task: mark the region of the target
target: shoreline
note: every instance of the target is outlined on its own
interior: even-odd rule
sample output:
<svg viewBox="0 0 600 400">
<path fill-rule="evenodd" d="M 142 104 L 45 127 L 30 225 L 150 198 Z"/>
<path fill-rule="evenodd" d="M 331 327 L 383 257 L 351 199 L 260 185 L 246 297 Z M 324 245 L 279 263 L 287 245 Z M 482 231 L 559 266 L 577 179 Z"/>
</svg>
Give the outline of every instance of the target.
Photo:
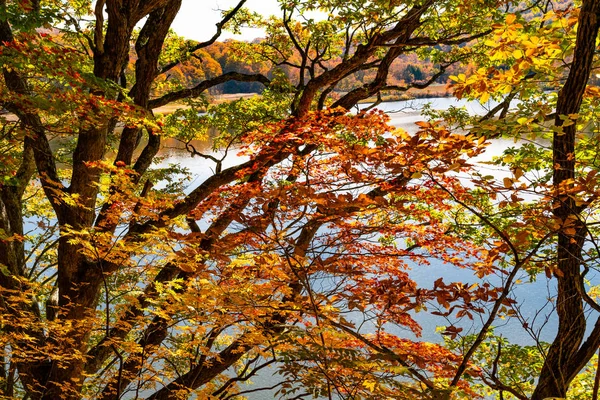
<svg viewBox="0 0 600 400">
<path fill-rule="evenodd" d="M 418 89 L 412 88 L 406 91 L 398 93 L 393 93 L 382 95 L 380 96 L 382 102 L 388 102 L 405 101 L 417 99 L 429 99 L 455 97 L 454 96 L 448 85 L 437 84 L 424 89 Z M 379 99 L 375 96 L 373 96 L 358 102 L 360 104 L 374 103 Z"/>
<path fill-rule="evenodd" d="M 412 88 L 407 91 L 399 93 L 392 93 L 381 96 L 381 103 L 403 101 L 407 101 L 417 99 L 424 99 L 447 98 L 454 96 L 448 85 L 442 84 L 438 84 L 425 89 L 418 89 Z M 222 94 L 213 96 L 213 100 L 210 105 L 255 97 L 261 95 L 258 93 L 236 93 L 232 94 Z M 174 103 L 153 109 L 154 113 L 167 114 L 179 109 L 188 107 L 183 104 Z M 378 99 L 375 95 L 366 99 L 359 101 L 358 104 L 370 104 L 376 102 Z"/>
<path fill-rule="evenodd" d="M 427 89 L 411 89 L 405 92 L 388 94 L 381 96 L 381 103 L 395 102 L 400 101 L 407 101 L 417 99 L 429 99 L 453 97 L 452 93 L 447 85 L 438 85 Z M 235 93 L 233 94 L 222 94 L 213 96 L 210 105 L 228 102 L 260 96 L 258 93 Z M 187 105 L 179 103 L 173 103 L 151 110 L 157 114 L 169 114 L 178 109 L 184 109 L 189 107 Z M 0 110 L 0 117 L 4 117 L 9 122 L 16 122 L 16 116 L 4 110 Z M 378 101 L 377 97 L 373 96 L 366 99 L 359 101 L 358 104 L 370 104 Z"/>
</svg>

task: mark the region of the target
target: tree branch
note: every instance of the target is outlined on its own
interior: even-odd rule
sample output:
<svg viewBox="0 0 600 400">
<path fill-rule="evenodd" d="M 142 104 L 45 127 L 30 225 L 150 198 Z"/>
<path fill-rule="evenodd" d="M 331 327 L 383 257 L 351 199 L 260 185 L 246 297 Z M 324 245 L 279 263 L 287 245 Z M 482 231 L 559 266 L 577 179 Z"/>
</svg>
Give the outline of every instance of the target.
<svg viewBox="0 0 600 400">
<path fill-rule="evenodd" d="M 221 36 L 223 28 L 238 12 L 246 2 L 248 0 L 240 0 L 238 4 L 231 10 L 226 14 L 220 22 L 216 24 L 217 30 L 215 34 L 207 41 L 199 43 L 189 49 L 189 52 L 192 56 L 195 51 L 207 47 L 216 42 L 217 39 Z M 182 58 L 174 61 L 160 68 L 157 72 L 156 76 L 163 74 L 167 72 L 182 62 L 186 60 L 186 58 Z"/>
<path fill-rule="evenodd" d="M 197 97 L 205 91 L 215 86 L 232 80 L 244 82 L 259 82 L 266 86 L 270 85 L 270 80 L 262 74 L 244 74 L 236 72 L 228 72 L 217 77 L 205 80 L 193 88 L 189 89 L 185 89 L 166 94 L 158 98 L 149 101 L 148 106 L 149 109 L 154 109 L 178 100 Z"/>
</svg>

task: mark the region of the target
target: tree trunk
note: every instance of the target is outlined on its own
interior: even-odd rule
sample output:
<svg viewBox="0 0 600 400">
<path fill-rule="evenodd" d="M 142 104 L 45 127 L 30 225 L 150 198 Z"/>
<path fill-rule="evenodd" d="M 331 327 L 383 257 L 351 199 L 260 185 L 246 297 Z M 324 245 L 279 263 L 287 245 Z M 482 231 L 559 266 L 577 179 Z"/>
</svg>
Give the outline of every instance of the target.
<svg viewBox="0 0 600 400">
<path fill-rule="evenodd" d="M 573 186 L 573 180 L 575 176 L 575 156 L 576 122 L 563 127 L 564 117 L 579 113 L 583 96 L 590 74 L 598 31 L 600 10 L 600 0 L 588 0 L 583 2 L 579 18 L 576 44 L 573 61 L 569 75 L 558 97 L 555 126 L 563 129 L 554 132 L 553 145 L 553 160 L 554 170 L 553 183 L 555 200 L 554 217 L 562 226 L 558 234 L 556 276 L 558 284 L 558 292 L 556 305 L 559 322 L 557 335 L 549 349 L 532 400 L 542 400 L 548 397 L 564 398 L 571 382 L 582 366 L 579 354 L 587 349 L 583 348 L 594 344 L 588 341 L 581 348 L 586 328 L 586 318 L 584 314 L 584 300 L 582 296 L 581 257 L 584 240 L 587 231 L 580 218 L 581 208 L 567 193 Z"/>
</svg>

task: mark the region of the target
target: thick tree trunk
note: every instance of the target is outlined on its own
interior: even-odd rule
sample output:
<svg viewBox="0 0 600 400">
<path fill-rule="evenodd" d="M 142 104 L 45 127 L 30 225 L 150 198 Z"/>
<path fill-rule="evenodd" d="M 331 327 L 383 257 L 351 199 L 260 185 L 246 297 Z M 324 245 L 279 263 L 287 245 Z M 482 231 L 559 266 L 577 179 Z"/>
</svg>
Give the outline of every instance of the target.
<svg viewBox="0 0 600 400">
<path fill-rule="evenodd" d="M 558 234 L 556 276 L 558 284 L 558 293 L 556 305 L 559 322 L 557 335 L 549 349 L 532 400 L 542 400 L 548 397 L 565 398 L 570 384 L 582 366 L 579 354 L 587 349 L 581 348 L 586 328 L 586 319 L 584 313 L 584 301 L 581 291 L 581 255 L 586 229 L 580 219 L 581 207 L 576 205 L 575 199 L 567 195 L 575 176 L 575 154 L 576 124 L 563 126 L 564 121 L 561 117 L 577 114 L 580 109 L 585 88 L 589 79 L 599 25 L 600 0 L 586 0 L 583 4 L 580 14 L 574 58 L 569 75 L 558 97 L 555 126 L 562 128 L 559 132 L 555 132 L 553 140 L 553 160 L 554 170 L 553 183 L 556 201 L 554 212 L 556 218 L 563 226 Z M 588 341 L 584 346 L 594 345 Z"/>
<path fill-rule="evenodd" d="M 166 6 L 151 13 L 139 34 L 135 47 L 138 57 L 135 68 L 136 72 L 136 82 L 130 94 L 136 104 L 147 109 L 149 100 L 151 87 L 156 75 L 159 58 L 163 44 L 172 22 L 177 14 L 181 5 L 181 0 L 171 0 Z M 131 164 L 134 150 L 139 141 L 141 132 L 140 128 L 125 128 L 121 137 L 118 151 L 115 162 L 121 161 L 127 164 Z"/>
<path fill-rule="evenodd" d="M 60 311 L 57 318 L 64 322 L 66 332 L 64 336 L 49 339 L 57 341 L 56 360 L 48 360 L 52 368 L 38 368 L 34 359 L 28 367 L 26 361 L 19 366 L 19 371 L 26 371 L 35 384 L 29 386 L 36 389 L 28 394 L 33 398 L 50 399 L 64 398 L 77 399 L 81 397 L 79 392 L 83 381 L 84 364 L 90 327 L 86 320 L 94 310 L 102 282 L 103 269 L 99 261 L 88 259 L 83 253 L 80 245 L 71 241 L 65 228 L 80 230 L 92 227 L 95 219 L 95 210 L 99 179 L 101 171 L 95 163 L 103 159 L 106 148 L 107 136 L 114 127 L 114 121 L 109 119 L 80 133 L 73 156 L 73 174 L 68 188 L 61 187 L 39 116 L 16 111 L 25 124 L 33 129 L 36 136 L 31 142 L 38 170 L 42 176 L 48 177 L 48 182 L 44 182 L 44 188 L 52 202 L 63 234 L 58 246 L 58 274 L 57 281 Z M 130 38 L 134 27 L 140 19 L 167 4 L 176 4 L 174 16 L 181 0 L 143 2 L 133 1 L 123 2 L 108 0 L 106 4 L 109 18 L 105 36 L 96 41 L 97 46 L 94 50 L 94 74 L 102 80 L 117 81 L 129 57 Z M 28 91 L 26 82 L 14 71 L 4 71 L 6 84 L 10 90 L 24 94 Z M 0 35 L 6 43 L 12 41 L 12 33 L 8 21 L 0 21 Z M 63 194 L 78 198 L 78 205 L 66 205 L 62 200 Z M 114 97 L 117 93 L 105 93 L 98 90 L 98 95 Z M 168 16 L 166 26 L 170 25 L 173 16 Z"/>
</svg>

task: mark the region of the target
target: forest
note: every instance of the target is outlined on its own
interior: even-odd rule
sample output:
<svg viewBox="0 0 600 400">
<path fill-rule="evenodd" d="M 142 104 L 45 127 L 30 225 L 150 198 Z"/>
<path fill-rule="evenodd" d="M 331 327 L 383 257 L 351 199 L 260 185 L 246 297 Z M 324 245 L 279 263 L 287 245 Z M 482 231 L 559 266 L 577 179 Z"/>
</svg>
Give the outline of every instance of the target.
<svg viewBox="0 0 600 400">
<path fill-rule="evenodd" d="M 0 0 L 0 399 L 55 400 L 108 399 L 399 399 L 414 400 L 493 399 L 543 400 L 548 399 L 598 400 L 600 389 L 600 242 L 600 172 L 599 0 L 279 0 L 272 16 L 254 12 L 250 1 L 238 0 L 230 9 L 216 10 L 206 1 L 205 13 L 217 13 L 219 21 L 204 41 L 187 40 L 171 29 L 184 0 Z M 449 107 L 424 106 L 411 114 L 410 127 L 398 126 L 384 109 L 401 96 L 426 97 L 441 90 L 452 96 Z M 223 39 L 224 32 L 240 32 L 247 28 L 261 29 L 262 37 L 246 41 Z M 257 93 L 225 103 L 213 101 L 216 94 Z"/>
<path fill-rule="evenodd" d="M 267 55 L 254 60 L 247 58 L 249 44 L 230 39 L 222 42 L 217 41 L 210 45 L 187 56 L 182 56 L 183 61 L 177 64 L 161 77 L 161 81 L 170 81 L 184 87 L 193 87 L 205 80 L 230 72 L 249 74 L 259 73 L 269 78 L 278 72 L 284 73 L 292 83 L 297 84 L 297 75 L 292 64 L 294 59 L 297 64 L 300 59 L 298 53 L 291 53 L 289 57 L 281 61 L 271 60 Z M 435 66 L 429 59 L 419 57 L 416 52 L 409 52 L 398 56 L 390 66 L 388 74 L 388 84 L 395 85 L 411 84 L 424 81 L 436 73 Z M 248 82 L 231 80 L 207 89 L 207 94 L 261 93 L 265 86 L 257 82 Z M 333 90 L 337 92 L 345 92 L 357 85 L 373 79 L 374 71 L 357 71 L 341 80 Z M 457 75 L 466 71 L 474 66 L 467 63 L 456 63 L 449 67 L 435 79 L 436 86 L 445 86 L 450 75 Z M 198 44 L 178 36 L 171 31 L 167 38 L 168 46 L 175 46 L 184 53 Z M 131 56 L 128 71 L 133 72 L 135 60 L 135 51 Z M 252 45 L 264 47 L 261 43 L 262 38 L 257 38 Z M 444 87 L 440 87 L 438 91 L 445 95 L 451 92 Z M 411 95 L 423 95 L 423 92 L 413 91 Z"/>
</svg>

